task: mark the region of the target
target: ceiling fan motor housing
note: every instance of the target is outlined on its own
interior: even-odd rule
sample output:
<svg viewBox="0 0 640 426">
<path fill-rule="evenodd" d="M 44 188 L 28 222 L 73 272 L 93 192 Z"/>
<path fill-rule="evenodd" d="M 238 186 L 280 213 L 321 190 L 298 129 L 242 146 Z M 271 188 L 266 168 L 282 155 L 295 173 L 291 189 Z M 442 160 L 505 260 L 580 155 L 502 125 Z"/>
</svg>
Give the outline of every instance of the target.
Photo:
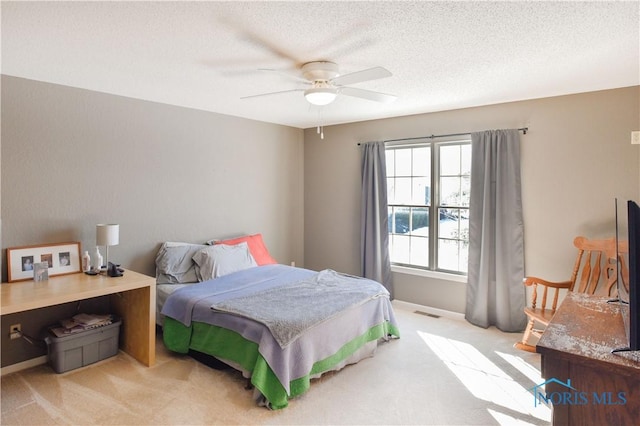
<svg viewBox="0 0 640 426">
<path fill-rule="evenodd" d="M 311 82 L 327 82 L 339 76 L 339 72 L 338 65 L 332 62 L 324 61 L 317 61 L 304 64 L 301 68 L 303 76 Z"/>
</svg>

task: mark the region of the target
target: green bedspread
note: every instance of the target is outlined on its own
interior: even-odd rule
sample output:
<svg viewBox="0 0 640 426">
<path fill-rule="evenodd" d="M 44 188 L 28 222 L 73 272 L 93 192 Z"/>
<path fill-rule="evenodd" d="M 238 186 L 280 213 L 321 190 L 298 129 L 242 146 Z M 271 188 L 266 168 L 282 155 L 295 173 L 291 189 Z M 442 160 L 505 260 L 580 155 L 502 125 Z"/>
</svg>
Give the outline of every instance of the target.
<svg viewBox="0 0 640 426">
<path fill-rule="evenodd" d="M 372 327 L 364 333 L 344 345 L 333 355 L 315 363 L 310 371 L 304 376 L 290 382 L 290 391 L 289 395 L 258 350 L 258 345 L 244 338 L 234 331 L 200 322 L 194 322 L 188 327 L 169 317 L 164 317 L 163 339 L 167 348 L 175 352 L 186 354 L 190 349 L 211 355 L 222 360 L 228 360 L 240 366 L 251 374 L 251 382 L 265 397 L 269 401 L 271 409 L 278 409 L 285 408 L 288 404 L 288 399 L 302 394 L 309 389 L 311 377 L 330 370 L 349 357 L 368 342 L 391 336 L 399 337 L 399 330 L 394 325 L 387 321 Z"/>
</svg>

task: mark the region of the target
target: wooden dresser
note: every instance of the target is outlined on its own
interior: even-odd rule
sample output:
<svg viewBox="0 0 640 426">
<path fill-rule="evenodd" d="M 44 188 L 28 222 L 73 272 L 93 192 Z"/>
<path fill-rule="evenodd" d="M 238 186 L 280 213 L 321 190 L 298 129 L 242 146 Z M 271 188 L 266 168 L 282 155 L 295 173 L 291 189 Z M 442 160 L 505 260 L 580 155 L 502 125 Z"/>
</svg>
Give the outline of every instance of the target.
<svg viewBox="0 0 640 426">
<path fill-rule="evenodd" d="M 553 425 L 640 425 L 640 351 L 611 354 L 612 349 L 626 346 L 627 341 L 623 322 L 617 304 L 607 303 L 607 298 L 573 293 L 569 293 L 540 339 L 536 349 L 541 355 L 542 374 L 546 381 L 545 388 L 533 389 L 539 401 L 544 397 L 553 404 Z"/>
</svg>

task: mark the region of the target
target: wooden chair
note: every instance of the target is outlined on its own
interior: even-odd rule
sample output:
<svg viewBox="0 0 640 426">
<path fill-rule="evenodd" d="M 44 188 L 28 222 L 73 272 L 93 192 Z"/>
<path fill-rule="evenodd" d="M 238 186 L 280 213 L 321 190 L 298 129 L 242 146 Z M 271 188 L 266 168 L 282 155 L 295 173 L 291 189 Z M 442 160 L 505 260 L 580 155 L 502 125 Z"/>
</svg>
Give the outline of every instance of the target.
<svg viewBox="0 0 640 426">
<path fill-rule="evenodd" d="M 574 246 L 579 249 L 570 280 L 561 282 L 552 282 L 536 277 L 525 277 L 524 284 L 532 287 L 531 300 L 531 307 L 525 307 L 524 311 L 528 318 L 528 322 L 521 341 L 516 343 L 514 347 L 535 353 L 535 344 L 529 342 L 533 335 L 539 338 L 556 311 L 561 290 L 570 291 L 594 295 L 612 296 L 617 293 L 616 243 L 614 238 L 599 240 L 589 240 L 585 237 L 579 236 L 574 239 Z M 622 253 L 628 253 L 628 242 L 619 242 L 619 249 L 620 255 L 619 260 L 624 282 L 628 280 L 628 270 Z M 548 297 L 552 298 L 551 304 L 547 307 Z M 542 289 L 541 300 L 538 300 L 540 289 Z M 539 328 L 535 328 L 537 324 Z"/>
</svg>

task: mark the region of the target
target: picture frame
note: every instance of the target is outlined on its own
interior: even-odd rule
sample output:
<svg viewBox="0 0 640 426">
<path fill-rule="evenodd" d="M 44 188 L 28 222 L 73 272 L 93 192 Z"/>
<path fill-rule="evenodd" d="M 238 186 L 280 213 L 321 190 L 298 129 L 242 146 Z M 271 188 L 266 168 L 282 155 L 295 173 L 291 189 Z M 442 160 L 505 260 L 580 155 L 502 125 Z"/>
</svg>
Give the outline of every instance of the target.
<svg viewBox="0 0 640 426">
<path fill-rule="evenodd" d="M 65 242 L 63 243 L 57 243 L 7 248 L 7 260 L 8 282 L 12 282 L 25 280 L 34 279 L 34 264 L 46 262 L 48 264 L 47 277 L 76 273 L 81 273 L 80 242 Z"/>
</svg>

